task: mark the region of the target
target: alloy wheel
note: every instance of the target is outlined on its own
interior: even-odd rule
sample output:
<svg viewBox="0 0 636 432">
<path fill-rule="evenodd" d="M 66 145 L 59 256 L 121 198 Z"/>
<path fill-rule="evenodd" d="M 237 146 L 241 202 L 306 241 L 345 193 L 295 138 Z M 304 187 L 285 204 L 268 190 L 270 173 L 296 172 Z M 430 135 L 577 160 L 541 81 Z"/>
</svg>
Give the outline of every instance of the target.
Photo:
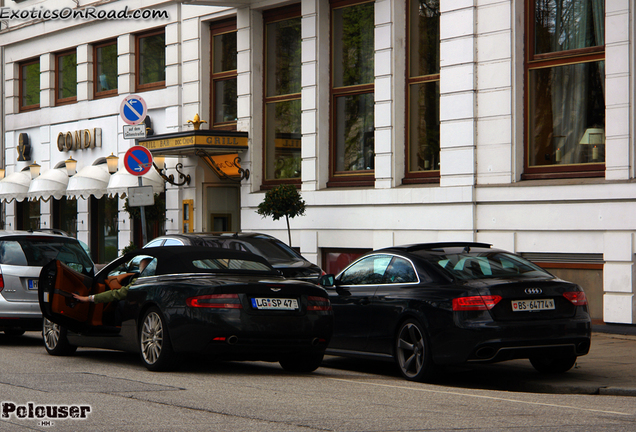
<svg viewBox="0 0 636 432">
<path fill-rule="evenodd" d="M 163 343 L 163 326 L 161 318 L 156 312 L 152 311 L 145 318 L 141 332 L 141 349 L 144 360 L 151 365 L 157 362 L 161 354 Z"/>
<path fill-rule="evenodd" d="M 44 342 L 49 349 L 55 349 L 58 345 L 60 338 L 60 326 L 54 323 L 47 319 L 44 319 L 43 328 L 43 336 Z"/>
<path fill-rule="evenodd" d="M 427 353 L 425 340 L 422 331 L 417 324 L 410 322 L 406 322 L 402 327 L 398 335 L 397 344 L 397 353 L 398 363 L 404 376 L 409 379 L 417 379 L 421 375 L 422 371 L 426 364 Z"/>
</svg>

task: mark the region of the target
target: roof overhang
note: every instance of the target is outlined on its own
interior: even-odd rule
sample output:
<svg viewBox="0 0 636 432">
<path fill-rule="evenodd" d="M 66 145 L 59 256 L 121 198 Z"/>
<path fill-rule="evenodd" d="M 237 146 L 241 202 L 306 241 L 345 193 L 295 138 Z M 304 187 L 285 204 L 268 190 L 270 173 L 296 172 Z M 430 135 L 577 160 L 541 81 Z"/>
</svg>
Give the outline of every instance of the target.
<svg viewBox="0 0 636 432">
<path fill-rule="evenodd" d="M 153 156 L 198 156 L 206 163 L 208 167 L 222 179 L 228 179 L 238 181 L 249 178 L 249 170 L 241 169 L 239 153 L 248 150 L 248 132 L 209 130 L 194 130 L 192 131 L 169 134 L 157 135 L 138 140 L 138 144 L 147 148 Z"/>
</svg>

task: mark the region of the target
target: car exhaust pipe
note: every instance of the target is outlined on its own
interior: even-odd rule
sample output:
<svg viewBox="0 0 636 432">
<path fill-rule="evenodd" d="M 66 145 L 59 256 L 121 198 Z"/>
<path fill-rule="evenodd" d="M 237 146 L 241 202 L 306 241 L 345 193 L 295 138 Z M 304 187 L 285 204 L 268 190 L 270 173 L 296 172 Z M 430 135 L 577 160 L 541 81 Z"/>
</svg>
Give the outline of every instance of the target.
<svg viewBox="0 0 636 432">
<path fill-rule="evenodd" d="M 227 344 L 230 345 L 234 345 L 238 342 L 238 338 L 236 335 L 232 335 L 226 339 Z"/>
<path fill-rule="evenodd" d="M 479 349 L 478 349 L 475 354 L 478 358 L 483 359 L 489 359 L 495 356 L 496 352 L 495 348 L 489 347 L 483 347 Z"/>
<path fill-rule="evenodd" d="M 312 346 L 316 346 L 320 343 L 320 339 L 319 338 L 315 338 L 311 340 L 311 344 Z"/>
<path fill-rule="evenodd" d="M 587 353 L 589 350 L 590 346 L 589 342 L 585 341 L 586 342 L 580 342 L 576 347 L 576 352 L 579 353 Z"/>
</svg>

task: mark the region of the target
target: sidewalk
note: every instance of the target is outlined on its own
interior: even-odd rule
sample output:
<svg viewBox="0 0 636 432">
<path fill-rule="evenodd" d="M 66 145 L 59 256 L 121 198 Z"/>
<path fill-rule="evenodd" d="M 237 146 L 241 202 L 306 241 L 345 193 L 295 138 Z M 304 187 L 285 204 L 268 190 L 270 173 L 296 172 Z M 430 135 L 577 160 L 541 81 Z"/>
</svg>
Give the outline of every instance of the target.
<svg viewBox="0 0 636 432">
<path fill-rule="evenodd" d="M 625 396 L 636 396 L 636 326 L 599 325 L 593 327 L 592 342 L 589 354 L 578 358 L 575 367 L 566 373 L 558 375 L 545 375 L 537 373 L 527 360 L 517 360 L 478 367 L 491 379 L 489 387 L 503 390 L 541 393 L 564 394 L 591 394 Z"/>
</svg>

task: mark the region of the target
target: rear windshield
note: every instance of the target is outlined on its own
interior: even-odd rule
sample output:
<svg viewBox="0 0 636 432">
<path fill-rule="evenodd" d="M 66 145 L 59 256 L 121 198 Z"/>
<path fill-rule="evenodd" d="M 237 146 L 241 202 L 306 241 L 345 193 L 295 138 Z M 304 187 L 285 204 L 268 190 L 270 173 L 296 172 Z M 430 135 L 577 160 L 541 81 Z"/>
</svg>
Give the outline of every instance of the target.
<svg viewBox="0 0 636 432">
<path fill-rule="evenodd" d="M 191 262 L 197 269 L 214 270 L 246 270 L 264 272 L 262 271 L 268 272 L 272 270 L 269 267 L 259 262 L 241 259 L 198 259 Z"/>
<path fill-rule="evenodd" d="M 0 264 L 8 265 L 29 266 L 44 266 L 52 260 L 57 259 L 68 265 L 75 270 L 86 274 L 90 273 L 93 267 L 93 262 L 82 247 L 78 241 L 72 238 L 58 237 L 49 237 L 27 236 L 25 237 L 13 237 L 10 239 L 0 240 Z"/>
<path fill-rule="evenodd" d="M 257 237 L 239 238 L 225 238 L 205 239 L 205 246 L 221 247 L 228 249 L 249 252 L 259 255 L 267 259 L 269 263 L 273 264 L 294 261 L 305 261 L 298 253 L 288 246 L 281 242 L 268 237 Z"/>
<path fill-rule="evenodd" d="M 512 277 L 553 278 L 553 276 L 541 268 L 530 262 L 522 258 L 515 255 L 504 253 L 459 253 L 457 254 L 441 254 L 431 258 L 435 263 L 454 278 L 463 280 L 467 280 L 487 278 L 508 278 Z"/>
</svg>

